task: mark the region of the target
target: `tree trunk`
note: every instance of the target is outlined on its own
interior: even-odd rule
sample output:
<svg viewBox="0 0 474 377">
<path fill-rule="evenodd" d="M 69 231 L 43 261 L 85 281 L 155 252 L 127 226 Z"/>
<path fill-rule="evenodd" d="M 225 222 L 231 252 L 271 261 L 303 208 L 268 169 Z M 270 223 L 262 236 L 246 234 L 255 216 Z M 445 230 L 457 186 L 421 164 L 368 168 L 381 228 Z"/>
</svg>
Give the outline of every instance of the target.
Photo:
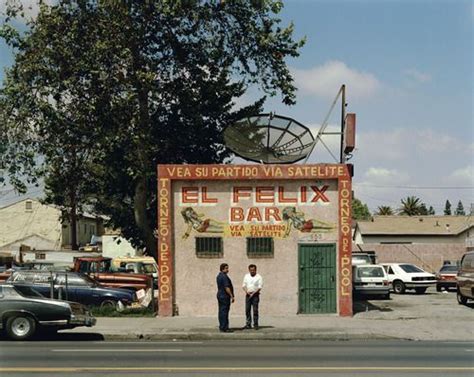
<svg viewBox="0 0 474 377">
<path fill-rule="evenodd" d="M 75 193 L 73 192 L 70 197 L 71 203 L 71 210 L 69 215 L 70 219 L 71 235 L 71 249 L 74 250 L 78 250 L 77 235 L 77 213 L 76 202 Z"/>
<path fill-rule="evenodd" d="M 149 256 L 153 256 L 156 260 L 157 256 L 157 244 L 155 239 L 153 235 L 153 231 L 150 226 L 147 216 L 147 197 L 148 191 L 147 189 L 146 178 L 142 176 L 138 181 L 135 187 L 134 200 L 134 213 L 135 221 L 137 226 L 141 231 L 146 247 L 146 252 Z"/>
</svg>

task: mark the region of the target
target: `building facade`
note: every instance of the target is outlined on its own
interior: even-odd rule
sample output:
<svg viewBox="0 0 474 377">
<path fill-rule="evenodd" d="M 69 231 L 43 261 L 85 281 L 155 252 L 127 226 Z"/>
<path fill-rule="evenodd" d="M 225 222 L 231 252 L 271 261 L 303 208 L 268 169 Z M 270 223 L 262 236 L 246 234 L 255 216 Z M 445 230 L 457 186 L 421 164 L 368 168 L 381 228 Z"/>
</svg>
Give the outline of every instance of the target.
<svg viewBox="0 0 474 377">
<path fill-rule="evenodd" d="M 369 221 L 358 221 L 354 234 L 354 242 L 356 246 L 356 250 L 375 251 L 379 262 L 403 262 L 416 264 L 429 271 L 436 272 L 445 262 L 456 263 L 466 251 L 470 250 L 470 243 L 474 234 L 474 221 L 471 216 L 433 216 L 375 216 Z"/>
<path fill-rule="evenodd" d="M 346 164 L 321 165 L 158 165 L 158 257 L 160 272 L 159 315 L 166 316 L 178 314 L 188 316 L 213 315 L 217 312 L 216 277 L 221 263 L 228 263 L 236 297 L 233 312 L 244 313 L 244 294 L 240 288 L 249 264 L 255 264 L 264 280 L 261 305 L 262 311 L 270 315 L 337 313 L 342 316 L 352 316 L 351 235 L 351 180 Z"/>
</svg>

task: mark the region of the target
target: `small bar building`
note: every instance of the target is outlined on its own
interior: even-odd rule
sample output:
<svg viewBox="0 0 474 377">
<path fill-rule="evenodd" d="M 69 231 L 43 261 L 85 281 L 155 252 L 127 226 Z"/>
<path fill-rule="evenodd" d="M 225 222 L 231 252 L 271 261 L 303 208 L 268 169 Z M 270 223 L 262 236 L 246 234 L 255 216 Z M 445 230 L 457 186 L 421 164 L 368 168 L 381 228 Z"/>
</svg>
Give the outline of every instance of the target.
<svg viewBox="0 0 474 377">
<path fill-rule="evenodd" d="M 244 314 L 245 298 L 241 286 L 249 264 L 255 264 L 264 281 L 261 297 L 260 310 L 265 315 L 316 314 L 336 313 L 342 316 L 352 316 L 351 227 L 351 177 L 346 164 L 317 164 L 313 165 L 158 165 L 158 244 L 159 282 L 159 316 L 205 316 L 217 314 L 216 279 L 221 262 L 229 263 L 229 276 L 233 282 L 236 299 L 230 314 Z"/>
</svg>

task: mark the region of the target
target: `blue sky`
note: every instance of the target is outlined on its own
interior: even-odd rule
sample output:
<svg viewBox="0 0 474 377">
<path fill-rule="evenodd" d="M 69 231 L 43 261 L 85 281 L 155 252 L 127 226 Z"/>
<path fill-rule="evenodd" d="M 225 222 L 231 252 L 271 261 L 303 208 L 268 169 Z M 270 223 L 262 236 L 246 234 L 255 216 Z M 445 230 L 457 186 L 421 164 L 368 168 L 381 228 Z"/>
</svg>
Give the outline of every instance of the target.
<svg viewBox="0 0 474 377">
<path fill-rule="evenodd" d="M 415 194 L 441 214 L 446 198 L 455 206 L 460 199 L 467 210 L 474 201 L 473 46 L 474 14 L 472 1 L 452 0 L 345 1 L 287 0 L 280 16 L 284 24 L 294 21 L 296 38 L 306 36 L 307 40 L 299 58 L 288 61 L 299 89 L 296 106 L 290 107 L 282 105 L 278 97 L 267 101 L 265 110 L 292 117 L 309 126 L 316 132 L 341 84 L 347 84 L 347 111 L 357 113 L 357 148 L 351 161 L 355 165 L 354 194 L 375 211 L 380 204 L 399 208 L 401 198 Z M 334 162 L 319 144 L 310 162 Z M 0 44 L 0 66 L 11 64 L 11 53 Z M 330 119 L 330 128 L 339 128 L 340 111 L 338 105 Z M 4 195 L 0 192 L 0 204 L 13 200 L 12 194 Z M 325 137 L 327 144 L 334 147 L 339 144 L 335 137 Z M 248 103 L 254 96 L 251 94 L 237 101 L 238 105 Z"/>
</svg>

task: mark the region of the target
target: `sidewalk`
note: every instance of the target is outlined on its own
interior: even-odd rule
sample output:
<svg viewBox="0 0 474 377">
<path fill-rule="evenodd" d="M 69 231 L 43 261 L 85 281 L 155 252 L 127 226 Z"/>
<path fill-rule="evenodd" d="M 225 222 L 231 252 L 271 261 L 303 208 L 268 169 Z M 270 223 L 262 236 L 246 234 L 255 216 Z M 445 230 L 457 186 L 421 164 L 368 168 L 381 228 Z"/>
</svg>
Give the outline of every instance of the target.
<svg viewBox="0 0 474 377">
<path fill-rule="evenodd" d="M 474 341 L 472 322 L 474 312 L 469 308 L 454 308 L 462 314 L 448 317 L 436 315 L 428 315 L 431 311 L 420 312 L 418 317 L 408 315 L 402 311 L 370 311 L 358 313 L 353 318 L 344 318 L 333 315 L 298 315 L 283 317 L 270 317 L 262 316 L 259 330 L 242 330 L 245 320 L 244 316 L 230 316 L 230 323 L 233 333 L 219 333 L 217 325 L 217 317 L 194 317 L 118 318 L 99 318 L 96 326 L 92 328 L 76 328 L 71 332 L 100 334 L 107 340 L 120 340 L 124 339 L 133 340 L 215 340 L 231 339 L 248 340 L 339 340 L 362 339 L 397 339 L 420 340 L 457 341 Z"/>
</svg>

